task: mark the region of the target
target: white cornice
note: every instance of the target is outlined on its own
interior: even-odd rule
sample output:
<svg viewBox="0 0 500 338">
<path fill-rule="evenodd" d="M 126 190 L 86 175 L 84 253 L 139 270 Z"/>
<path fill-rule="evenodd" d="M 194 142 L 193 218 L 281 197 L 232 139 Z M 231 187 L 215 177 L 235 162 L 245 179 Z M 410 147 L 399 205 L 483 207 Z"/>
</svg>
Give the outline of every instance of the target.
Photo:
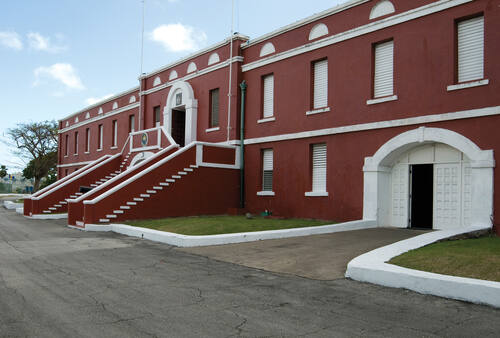
<svg viewBox="0 0 500 338">
<path fill-rule="evenodd" d="M 361 26 L 354 28 L 350 30 L 327 37 L 280 53 L 274 54 L 268 57 L 260 59 L 242 66 L 242 71 L 245 72 L 254 69 L 279 61 L 331 45 L 363 35 L 425 16 L 457 6 L 474 1 L 475 0 L 441 0 L 393 16 Z"/>
<path fill-rule="evenodd" d="M 150 72 L 140 76 L 139 79 L 142 79 L 150 77 L 174 67 L 185 62 L 189 60 L 210 52 L 215 50 L 230 43 L 231 39 L 230 36 L 224 40 L 220 42 L 205 48 L 187 56 L 177 61 L 167 65 L 161 67 Z M 235 34 L 233 37 L 233 41 L 236 40 L 248 41 L 249 37 L 241 34 Z"/>
<path fill-rule="evenodd" d="M 247 48 L 254 45 L 266 40 L 300 27 L 334 14 L 341 12 L 353 7 L 360 5 L 371 0 L 352 0 L 347 2 L 313 15 L 306 18 L 293 23 L 261 36 L 254 39 L 250 39 L 242 48 Z"/>
<path fill-rule="evenodd" d="M 244 144 L 246 145 L 282 141 L 306 138 L 331 135 L 362 131 L 389 128 L 414 125 L 464 119 L 489 116 L 500 115 L 500 105 L 491 107 L 469 110 L 439 114 L 428 115 L 409 118 L 383 121 L 360 124 L 308 131 L 270 136 L 264 137 L 245 139 Z"/>
<path fill-rule="evenodd" d="M 86 120 L 68 127 L 59 130 L 58 133 L 61 134 L 65 132 L 73 129 L 78 128 L 87 124 L 113 116 L 122 112 L 130 110 L 139 107 L 139 102 L 137 102 L 126 106 L 109 112 Z"/>
<path fill-rule="evenodd" d="M 180 81 L 186 81 L 197 77 L 214 71 L 229 66 L 229 59 L 226 60 L 209 67 L 195 72 L 187 75 L 181 78 L 178 78 L 172 81 L 167 82 L 163 84 L 147 90 L 141 92 L 140 95 L 147 95 L 169 87 Z M 244 58 L 240 56 L 236 56 L 232 58 L 232 63 L 243 62 Z"/>
</svg>

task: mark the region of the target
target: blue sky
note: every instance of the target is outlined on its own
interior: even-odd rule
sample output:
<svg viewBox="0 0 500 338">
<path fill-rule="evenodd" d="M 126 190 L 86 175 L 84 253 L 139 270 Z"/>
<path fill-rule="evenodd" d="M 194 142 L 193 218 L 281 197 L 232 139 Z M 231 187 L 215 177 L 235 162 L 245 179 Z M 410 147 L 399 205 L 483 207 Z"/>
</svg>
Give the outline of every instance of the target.
<svg viewBox="0 0 500 338">
<path fill-rule="evenodd" d="M 141 20 L 142 0 L 18 0 L 0 2 L 0 94 L 0 139 L 5 140 L 5 130 L 21 122 L 60 119 L 108 95 L 115 94 L 138 85 L 137 79 L 140 72 Z M 148 72 L 172 62 L 197 50 L 223 40 L 231 33 L 231 0 L 145 0 L 144 72 Z M 292 1 L 288 0 L 235 0 L 235 30 L 254 38 L 291 23 L 346 1 L 339 0 Z M 0 163 L 8 166 L 11 173 L 24 166 L 20 159 L 14 158 L 4 144 L 0 142 Z"/>
</svg>

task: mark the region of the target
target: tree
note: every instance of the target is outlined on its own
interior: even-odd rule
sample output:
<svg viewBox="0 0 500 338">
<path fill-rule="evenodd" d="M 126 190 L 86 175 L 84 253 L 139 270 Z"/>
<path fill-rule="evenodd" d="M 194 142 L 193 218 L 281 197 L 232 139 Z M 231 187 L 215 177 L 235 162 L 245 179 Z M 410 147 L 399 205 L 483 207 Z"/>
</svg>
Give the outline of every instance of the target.
<svg viewBox="0 0 500 338">
<path fill-rule="evenodd" d="M 0 168 L 0 178 L 2 178 L 6 176 L 7 174 L 7 169 L 5 165 L 1 165 Z"/>
<path fill-rule="evenodd" d="M 34 191 L 37 191 L 43 178 L 47 177 L 51 172 L 55 172 L 57 164 L 57 141 L 58 127 L 56 121 L 45 121 L 39 122 L 22 123 L 18 124 L 16 128 L 8 129 L 7 134 L 13 145 L 17 147 L 14 154 L 28 160 L 28 165 L 23 171 L 23 176 L 29 179 L 34 178 Z"/>
</svg>

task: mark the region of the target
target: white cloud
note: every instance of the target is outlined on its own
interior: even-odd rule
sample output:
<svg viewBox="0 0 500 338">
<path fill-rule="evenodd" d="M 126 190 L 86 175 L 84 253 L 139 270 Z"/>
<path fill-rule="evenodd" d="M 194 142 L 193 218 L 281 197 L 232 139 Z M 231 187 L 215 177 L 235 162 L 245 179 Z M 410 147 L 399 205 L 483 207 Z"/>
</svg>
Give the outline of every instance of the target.
<svg viewBox="0 0 500 338">
<path fill-rule="evenodd" d="M 194 51 L 198 49 L 206 43 L 207 37 L 205 33 L 192 27 L 178 23 L 176 24 L 161 25 L 154 29 L 149 35 L 150 39 L 163 45 L 166 50 L 172 52 Z"/>
<path fill-rule="evenodd" d="M 52 53 L 57 53 L 66 50 L 65 46 L 56 45 L 52 43 L 49 37 L 43 37 L 40 33 L 36 32 L 31 32 L 27 34 L 29 43 L 32 48 L 36 50 L 44 51 Z M 63 39 L 60 34 L 55 37 L 59 40 Z"/>
<path fill-rule="evenodd" d="M 115 95 L 113 94 L 108 94 L 102 97 L 97 97 L 99 98 L 93 97 L 87 98 L 85 101 L 87 105 L 93 105 L 99 102 L 107 99 Z"/>
<path fill-rule="evenodd" d="M 19 36 L 16 32 L 0 32 L 0 44 L 8 48 L 19 50 L 23 49 L 23 44 Z"/>
<path fill-rule="evenodd" d="M 34 86 L 40 85 L 42 79 L 47 77 L 58 81 L 65 85 L 67 88 L 81 90 L 86 89 L 82 82 L 80 78 L 77 74 L 76 70 L 71 64 L 65 63 L 57 63 L 47 67 L 39 67 L 34 70 L 35 78 Z"/>
</svg>

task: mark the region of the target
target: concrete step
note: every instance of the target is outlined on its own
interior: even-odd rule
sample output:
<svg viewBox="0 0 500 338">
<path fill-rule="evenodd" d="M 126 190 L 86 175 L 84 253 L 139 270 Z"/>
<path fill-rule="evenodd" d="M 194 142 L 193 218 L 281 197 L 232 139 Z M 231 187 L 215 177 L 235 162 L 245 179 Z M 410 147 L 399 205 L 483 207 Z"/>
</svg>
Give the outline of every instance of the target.
<svg viewBox="0 0 500 338">
<path fill-rule="evenodd" d="M 178 174 L 181 175 L 187 175 L 187 172 L 183 171 L 179 171 Z"/>
<path fill-rule="evenodd" d="M 158 192 L 154 190 L 147 190 L 146 193 L 149 194 L 155 194 Z"/>
<path fill-rule="evenodd" d="M 166 179 L 165 181 L 167 182 L 174 183 L 175 181 L 175 179 Z"/>
<path fill-rule="evenodd" d="M 101 179 L 100 182 L 104 182 L 103 183 L 107 181 L 107 179 L 103 178 L 105 179 Z"/>
<path fill-rule="evenodd" d="M 120 206 L 120 209 L 124 210 L 128 210 L 132 208 L 129 206 Z"/>
<path fill-rule="evenodd" d="M 59 208 L 63 206 L 60 204 L 55 204 L 54 207 L 55 207 Z"/>
<path fill-rule="evenodd" d="M 97 187 L 98 185 L 94 183 L 94 184 L 89 185 L 92 187 Z"/>
<path fill-rule="evenodd" d="M 58 209 L 54 207 L 53 207 L 49 207 L 48 209 L 52 211 L 54 211 Z"/>
<path fill-rule="evenodd" d="M 45 211 L 42 211 L 42 213 L 47 214 L 51 214 L 51 211 L 47 210 L 43 210 Z"/>
<path fill-rule="evenodd" d="M 142 198 L 135 198 L 132 200 L 139 202 L 144 201 L 144 199 Z"/>
<path fill-rule="evenodd" d="M 169 183 L 164 182 L 160 182 L 159 185 L 162 186 L 169 186 Z"/>
<path fill-rule="evenodd" d="M 183 170 L 187 172 L 193 172 L 193 169 L 191 168 L 184 168 Z"/>
<path fill-rule="evenodd" d="M 68 203 L 65 201 L 60 201 L 59 204 L 63 204 L 63 205 Z"/>
<path fill-rule="evenodd" d="M 76 221 L 76 225 L 79 226 L 84 226 L 85 225 L 83 221 Z"/>
<path fill-rule="evenodd" d="M 198 168 L 198 165 L 190 165 L 191 168 Z"/>
<path fill-rule="evenodd" d="M 121 172 L 122 171 L 118 170 L 114 172 L 117 174 L 120 174 Z"/>
<path fill-rule="evenodd" d="M 80 196 L 84 194 L 80 192 L 76 192 L 78 193 L 75 193 L 75 195 Z"/>
<path fill-rule="evenodd" d="M 172 175 L 172 178 L 175 179 L 179 179 L 182 177 L 178 175 Z"/>
<path fill-rule="evenodd" d="M 111 173 L 110 176 L 113 177 L 117 176 L 117 174 L 115 173 Z"/>
<path fill-rule="evenodd" d="M 163 190 L 163 187 L 159 186 L 154 186 L 153 189 L 156 190 Z"/>
<path fill-rule="evenodd" d="M 134 206 L 132 205 L 137 205 L 137 203 L 135 202 L 127 202 L 127 205 Z"/>
<path fill-rule="evenodd" d="M 108 223 L 111 221 L 108 219 L 100 219 L 99 222 L 104 223 Z"/>
<path fill-rule="evenodd" d="M 122 210 L 114 210 L 113 213 L 116 214 L 122 214 L 125 212 Z"/>
<path fill-rule="evenodd" d="M 106 176 L 104 177 L 108 180 L 112 178 L 112 176 Z"/>
<path fill-rule="evenodd" d="M 151 196 L 148 194 L 140 194 L 140 197 L 144 198 L 148 198 Z"/>
<path fill-rule="evenodd" d="M 74 195 L 70 195 L 70 199 L 74 199 L 78 197 L 79 196 Z"/>
<path fill-rule="evenodd" d="M 106 215 L 106 218 L 110 219 L 113 218 L 117 218 L 117 215 L 113 214 L 109 215 Z"/>
</svg>

